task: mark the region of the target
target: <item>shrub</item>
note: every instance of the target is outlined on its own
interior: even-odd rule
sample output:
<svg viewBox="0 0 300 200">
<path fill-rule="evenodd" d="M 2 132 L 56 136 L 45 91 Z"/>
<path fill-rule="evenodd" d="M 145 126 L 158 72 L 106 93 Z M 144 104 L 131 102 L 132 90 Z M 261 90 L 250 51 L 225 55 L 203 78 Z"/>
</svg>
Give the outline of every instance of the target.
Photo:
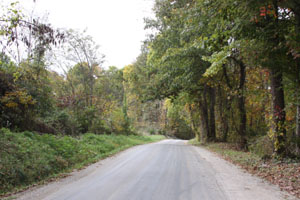
<svg viewBox="0 0 300 200">
<path fill-rule="evenodd" d="M 260 156 L 261 157 L 271 157 L 271 156 L 273 152 L 273 144 L 269 137 L 270 136 L 265 135 L 265 136 L 256 137 L 251 141 L 249 141 L 249 150 L 254 153 Z"/>
</svg>

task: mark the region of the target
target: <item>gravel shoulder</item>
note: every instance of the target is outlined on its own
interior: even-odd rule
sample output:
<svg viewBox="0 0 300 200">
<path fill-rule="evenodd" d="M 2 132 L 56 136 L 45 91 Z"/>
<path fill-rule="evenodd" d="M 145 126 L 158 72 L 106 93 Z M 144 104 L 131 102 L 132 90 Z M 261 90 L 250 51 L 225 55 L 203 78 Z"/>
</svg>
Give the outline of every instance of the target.
<svg viewBox="0 0 300 200">
<path fill-rule="evenodd" d="M 198 147 L 194 146 L 195 151 L 204 159 L 212 165 L 216 172 L 215 176 L 220 185 L 222 186 L 226 195 L 229 200 L 291 200 L 299 200 L 299 199 L 287 193 L 288 192 L 281 191 L 279 187 L 275 186 L 260 178 L 252 175 L 248 173 L 244 170 L 237 166 L 221 158 L 214 153 L 207 150 L 202 147 Z"/>
</svg>

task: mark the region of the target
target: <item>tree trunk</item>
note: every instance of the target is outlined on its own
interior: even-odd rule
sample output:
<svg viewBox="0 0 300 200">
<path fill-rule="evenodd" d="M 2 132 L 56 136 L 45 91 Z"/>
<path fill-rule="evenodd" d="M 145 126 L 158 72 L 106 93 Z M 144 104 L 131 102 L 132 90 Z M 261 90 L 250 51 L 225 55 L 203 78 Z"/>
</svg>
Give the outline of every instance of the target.
<svg viewBox="0 0 300 200">
<path fill-rule="evenodd" d="M 235 58 L 236 57 L 231 57 L 235 62 L 239 66 L 240 70 L 238 93 L 237 99 L 238 103 L 239 116 L 239 120 L 238 133 L 240 137 L 239 145 L 241 149 L 247 149 L 246 129 L 247 118 L 246 117 L 245 101 L 244 88 L 246 76 L 246 68 L 245 64 L 241 61 Z"/>
<path fill-rule="evenodd" d="M 228 132 L 229 129 L 228 124 L 228 119 L 227 115 L 230 109 L 228 105 L 227 95 L 226 97 L 223 97 L 221 88 L 218 85 L 218 111 L 220 118 L 220 126 L 221 130 L 220 131 L 222 134 L 221 140 L 224 142 L 227 142 Z"/>
<path fill-rule="evenodd" d="M 296 58 L 296 98 L 297 106 L 296 104 L 297 109 L 296 114 L 296 128 L 295 133 L 296 147 L 295 151 L 296 155 L 300 156 L 300 88 L 299 90 L 300 84 L 300 58 Z M 300 34 L 300 12 L 296 12 L 296 32 L 299 37 Z M 298 10 L 299 11 L 300 9 Z"/>
<path fill-rule="evenodd" d="M 191 127 L 195 135 L 196 140 L 199 141 L 200 141 L 200 137 L 199 132 L 198 133 L 196 126 L 197 128 L 196 123 L 194 117 L 194 110 L 191 105 L 192 104 L 188 104 L 188 106 L 190 117 L 191 123 Z"/>
<path fill-rule="evenodd" d="M 296 90 L 297 100 L 297 104 L 296 108 L 297 106 L 296 115 L 296 126 L 295 135 L 296 147 L 295 151 L 296 155 L 300 156 L 300 96 L 299 92 L 300 94 L 299 88 L 300 84 L 298 83 L 300 83 L 299 78 L 299 74 L 297 74 L 298 77 L 297 81 L 297 85 L 298 85 Z"/>
<path fill-rule="evenodd" d="M 244 89 L 246 74 L 246 68 L 244 64 L 245 63 L 239 62 L 240 72 L 240 78 L 239 91 L 238 102 L 239 116 L 240 120 L 239 127 L 239 133 L 241 138 L 240 144 L 240 148 L 243 149 L 247 149 L 246 130 L 246 115 L 245 102 Z"/>
<path fill-rule="evenodd" d="M 274 145 L 274 153 L 278 156 L 282 156 L 286 153 L 285 142 L 286 138 L 285 119 L 286 114 L 285 111 L 284 92 L 282 80 L 283 74 L 281 66 L 270 66 L 271 91 L 272 99 L 272 134 Z M 279 34 L 274 34 L 273 43 L 274 47 L 278 45 L 281 41 L 283 39 L 279 37 Z M 275 11 L 275 15 L 278 16 L 279 12 L 280 9 L 278 5 L 279 1 L 277 0 L 273 0 L 273 6 Z M 278 17 L 275 20 L 275 26 L 279 28 L 279 21 Z M 281 54 L 275 50 L 271 53 L 275 56 Z M 277 59 L 274 56 L 273 59 Z"/>
<path fill-rule="evenodd" d="M 201 141 L 205 143 L 206 141 L 207 143 L 207 138 L 209 134 L 208 119 L 208 115 L 207 108 L 204 107 L 207 107 L 202 105 L 201 108 L 201 114 L 200 118 L 201 122 L 201 131 L 200 133 Z"/>
<path fill-rule="evenodd" d="M 223 114 L 223 126 L 224 124 L 223 129 L 224 127 L 223 136 L 223 142 L 227 142 L 229 129 L 229 125 L 228 118 L 229 114 L 228 114 L 230 110 L 230 105 L 227 99 L 227 97 L 224 101 L 225 114 Z"/>
<path fill-rule="evenodd" d="M 229 115 L 231 108 L 231 101 L 230 103 L 227 99 L 227 95 L 225 95 L 224 101 L 222 100 L 222 95 L 220 92 L 220 98 L 221 103 L 223 101 L 224 103 L 224 104 L 223 108 L 225 109 L 225 113 L 226 114 L 222 113 L 222 122 L 224 126 L 223 125 L 224 130 L 223 135 L 223 142 L 226 142 L 227 140 L 229 129 L 229 123 L 228 118 L 229 120 Z M 230 82 L 225 65 L 222 65 L 223 73 L 224 76 L 226 81 L 227 86 L 232 90 L 234 90 L 233 89 Z M 222 108 L 220 108 L 220 112 L 222 112 Z"/>
<path fill-rule="evenodd" d="M 285 139 L 286 135 L 285 122 L 285 110 L 284 93 L 282 81 L 282 71 L 278 69 L 274 68 L 270 69 L 271 83 L 272 104 L 273 108 L 272 107 L 273 114 L 273 123 L 274 131 L 273 129 L 274 138 L 274 150 L 277 155 L 281 155 L 285 153 Z"/>
<path fill-rule="evenodd" d="M 300 61 L 299 57 L 296 61 L 296 126 L 295 135 L 296 147 L 295 151 L 296 155 L 300 155 L 300 88 L 299 90 L 300 84 Z"/>
<path fill-rule="evenodd" d="M 208 140 L 210 141 L 214 141 L 216 140 L 216 136 L 215 115 L 215 89 L 211 87 L 208 88 L 210 100 L 209 117 L 209 131 Z"/>
<path fill-rule="evenodd" d="M 206 89 L 207 91 L 206 87 L 203 92 L 201 100 L 199 101 L 200 115 L 200 133 L 201 141 L 205 143 L 206 142 L 209 135 L 209 121 L 208 110 L 208 106 L 206 98 Z"/>
</svg>

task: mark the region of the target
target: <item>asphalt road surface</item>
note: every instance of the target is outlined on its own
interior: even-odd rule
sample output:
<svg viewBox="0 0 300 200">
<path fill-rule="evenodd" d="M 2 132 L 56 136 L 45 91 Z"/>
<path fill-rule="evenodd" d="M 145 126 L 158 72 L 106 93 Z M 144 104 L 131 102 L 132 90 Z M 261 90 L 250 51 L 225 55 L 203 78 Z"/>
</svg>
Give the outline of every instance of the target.
<svg viewBox="0 0 300 200">
<path fill-rule="evenodd" d="M 239 188 L 243 182 L 241 176 L 237 174 L 238 179 L 228 183 L 222 181 L 221 172 L 224 167 L 220 166 L 224 161 L 217 161 L 212 162 L 207 160 L 213 155 L 210 155 L 206 158 L 201 155 L 197 148 L 186 144 L 186 141 L 178 140 L 166 140 L 156 143 L 138 146 L 125 151 L 113 157 L 100 162 L 82 171 L 73 173 L 71 176 L 56 183 L 52 183 L 32 191 L 28 191 L 18 197 L 18 199 L 69 200 L 207 200 L 246 199 L 256 200 L 259 199 L 281 199 L 278 194 L 271 192 L 266 196 L 268 190 L 261 190 L 257 193 L 256 188 L 247 187 Z M 245 184 L 257 185 L 257 183 L 246 180 Z M 229 174 L 224 180 L 230 179 L 235 174 Z M 236 173 L 229 171 L 233 166 L 228 166 L 228 173 Z M 228 185 L 235 185 L 229 189 Z M 260 190 L 265 186 L 258 186 Z M 247 191 L 250 195 L 247 199 Z M 219 167 L 219 171 L 215 169 Z M 227 172 L 223 172 L 226 176 Z"/>
</svg>

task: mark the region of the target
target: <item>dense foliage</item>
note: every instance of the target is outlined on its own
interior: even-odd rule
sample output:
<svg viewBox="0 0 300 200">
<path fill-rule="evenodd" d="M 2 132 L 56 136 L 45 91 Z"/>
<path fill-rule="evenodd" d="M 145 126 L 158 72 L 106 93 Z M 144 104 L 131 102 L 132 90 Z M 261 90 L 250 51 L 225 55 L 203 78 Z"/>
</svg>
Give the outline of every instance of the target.
<svg viewBox="0 0 300 200">
<path fill-rule="evenodd" d="M 56 30 L 50 25 L 40 22 L 39 18 L 24 15 L 15 2 L 9 6 L 3 8 L 4 12 L 0 19 L 1 30 L 0 35 L 1 39 L 0 68 L 0 127 L 22 131 L 26 130 L 44 133 L 75 135 L 87 132 L 129 134 L 133 132 L 125 109 L 126 105 L 124 90 L 124 82 L 122 70 L 112 67 L 106 70 L 101 67 L 104 57 L 99 51 L 99 46 L 94 42 L 92 37 L 83 32 L 71 30 Z M 50 70 L 51 67 L 55 69 L 61 73 Z"/>
<path fill-rule="evenodd" d="M 300 56 L 299 49 L 300 19 L 299 4 L 294 0 L 235 1 L 229 0 L 206 1 L 200 0 L 156 0 L 154 8 L 155 19 L 146 19 L 146 28 L 154 30 L 154 34 L 147 39 L 141 49 L 141 54 L 134 63 L 121 69 L 114 67 L 104 70 L 101 66 L 104 59 L 93 39 L 85 33 L 72 30 L 58 31 L 34 18 L 26 16 L 13 4 L 6 8 L 1 18 L 1 32 L 2 48 L 0 70 L 0 111 L 1 127 L 19 130 L 27 130 L 57 134 L 78 135 L 85 132 L 129 134 L 135 131 L 167 134 L 186 139 L 196 136 L 198 140 L 204 142 L 217 140 L 236 143 L 242 150 L 263 139 L 272 144 L 274 156 L 299 156 L 300 118 L 300 93 L 299 89 L 300 79 Z M 48 67 L 54 65 L 61 68 L 62 74 L 51 71 Z"/>
<path fill-rule="evenodd" d="M 206 1 L 200 0 L 156 0 L 154 10 L 156 18 L 146 20 L 146 28 L 153 29 L 155 33 L 148 38 L 141 54 L 131 68 L 131 79 L 133 91 L 139 98 L 142 103 L 151 100 L 158 100 L 162 101 L 160 117 L 168 116 L 166 122 L 159 127 L 168 131 L 168 126 L 174 131 L 174 125 L 181 128 L 185 126 L 189 127 L 200 142 L 219 141 L 236 143 L 242 149 L 248 149 L 249 145 L 255 144 L 264 139 L 266 144 L 271 144 L 273 151 L 269 153 L 266 149 L 265 153 L 279 156 L 299 156 L 299 141 L 300 134 L 299 117 L 300 113 L 299 84 L 300 55 L 299 51 L 300 41 L 300 22 L 299 3 L 294 0 L 235 1 L 229 0 Z"/>
</svg>

